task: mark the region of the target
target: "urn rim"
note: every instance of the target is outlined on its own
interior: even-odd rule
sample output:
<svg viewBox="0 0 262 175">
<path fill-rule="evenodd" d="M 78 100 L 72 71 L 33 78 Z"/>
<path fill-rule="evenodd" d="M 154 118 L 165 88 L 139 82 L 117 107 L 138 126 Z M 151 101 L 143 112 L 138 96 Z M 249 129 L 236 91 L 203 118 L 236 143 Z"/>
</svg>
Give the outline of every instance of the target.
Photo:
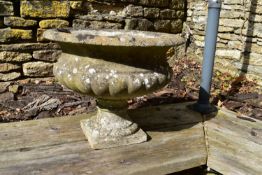
<svg viewBox="0 0 262 175">
<path fill-rule="evenodd" d="M 97 30 L 89 29 L 76 29 L 69 28 L 65 29 L 50 29 L 45 31 L 43 35 L 45 39 L 52 41 L 64 43 L 69 43 L 82 44 L 99 46 L 132 47 L 170 47 L 180 45 L 184 43 L 184 39 L 178 34 L 172 34 L 155 32 L 143 31 L 134 30 L 104 29 Z"/>
</svg>

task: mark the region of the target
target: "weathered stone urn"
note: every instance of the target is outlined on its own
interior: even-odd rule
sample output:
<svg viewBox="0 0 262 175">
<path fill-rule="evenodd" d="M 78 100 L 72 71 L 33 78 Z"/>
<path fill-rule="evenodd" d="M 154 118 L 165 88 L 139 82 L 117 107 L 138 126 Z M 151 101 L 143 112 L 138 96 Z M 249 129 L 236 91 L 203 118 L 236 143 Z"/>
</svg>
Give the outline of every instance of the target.
<svg viewBox="0 0 262 175">
<path fill-rule="evenodd" d="M 166 53 L 171 46 L 179 45 L 184 41 L 177 35 L 150 32 L 115 30 L 75 30 L 71 29 L 61 30 L 54 29 L 44 32 L 44 38 L 57 42 L 61 47 L 63 53 L 54 67 L 54 74 L 60 83 L 75 91 L 96 97 L 98 106 L 96 115 L 89 119 L 81 121 L 81 127 L 92 148 L 99 149 L 139 143 L 147 141 L 147 134 L 135 123 L 129 117 L 127 111 L 127 100 L 131 98 L 150 93 L 159 89 L 166 85 L 170 80 L 172 72 L 167 62 Z"/>
</svg>

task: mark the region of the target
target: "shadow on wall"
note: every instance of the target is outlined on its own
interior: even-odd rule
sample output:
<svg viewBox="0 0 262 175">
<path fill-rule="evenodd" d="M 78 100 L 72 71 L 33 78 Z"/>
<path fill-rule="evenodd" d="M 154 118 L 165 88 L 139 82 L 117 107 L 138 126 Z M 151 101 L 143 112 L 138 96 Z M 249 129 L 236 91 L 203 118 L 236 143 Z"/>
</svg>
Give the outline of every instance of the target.
<svg viewBox="0 0 262 175">
<path fill-rule="evenodd" d="M 250 11 L 249 16 L 247 19 L 248 26 L 247 27 L 247 31 L 245 35 L 247 36 L 245 40 L 245 44 L 243 52 L 244 59 L 243 60 L 241 71 L 241 75 L 239 76 L 246 74 L 248 72 L 248 68 L 250 59 L 250 54 L 252 46 L 252 39 L 248 38 L 248 36 L 254 36 L 254 23 L 252 19 L 254 17 L 252 13 L 250 12 L 256 12 L 258 0 L 251 0 L 251 3 L 249 11 Z"/>
<path fill-rule="evenodd" d="M 250 12 L 248 18 L 247 17 L 243 27 L 245 26 L 245 23 L 247 23 L 247 29 L 246 33 L 242 32 L 241 32 L 243 36 L 244 34 L 245 39 L 243 42 L 244 46 L 242 52 L 243 58 L 242 65 L 241 69 L 240 74 L 232 84 L 232 87 L 230 91 L 238 91 L 240 86 L 237 85 L 243 80 L 245 76 L 248 71 L 249 67 L 252 47 L 252 38 L 255 34 L 254 30 L 255 24 L 254 20 L 253 20 L 256 14 L 254 13 L 258 10 L 257 9 L 258 0 L 251 0 L 251 2 L 245 1 L 244 0 L 243 5 L 247 5 L 244 3 L 250 3 L 250 8 L 247 10 Z"/>
</svg>

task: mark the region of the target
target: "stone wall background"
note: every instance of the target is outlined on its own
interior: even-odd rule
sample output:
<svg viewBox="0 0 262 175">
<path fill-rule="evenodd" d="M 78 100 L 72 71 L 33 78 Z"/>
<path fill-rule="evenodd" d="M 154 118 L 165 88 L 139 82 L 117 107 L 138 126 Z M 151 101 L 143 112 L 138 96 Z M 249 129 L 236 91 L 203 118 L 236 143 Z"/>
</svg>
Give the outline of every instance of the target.
<svg viewBox="0 0 262 175">
<path fill-rule="evenodd" d="M 60 53 L 59 46 L 44 40 L 42 35 L 45 30 L 51 28 L 62 28 L 67 27 L 101 29 L 99 28 L 154 31 L 172 33 L 181 33 L 184 21 L 184 33 L 187 39 L 191 40 L 193 44 L 192 50 L 201 60 L 204 46 L 204 38 L 207 13 L 207 2 L 202 0 L 93 0 L 71 1 L 67 0 L 0 0 L 0 81 L 9 81 L 31 77 L 45 77 L 52 76 L 52 68 L 53 64 L 57 59 Z M 258 0 L 224 0 L 222 7 L 217 47 L 215 68 L 221 71 L 230 73 L 234 76 L 246 75 L 248 79 L 254 80 L 262 87 L 262 1 Z"/>
<path fill-rule="evenodd" d="M 237 77 L 245 74 L 248 79 L 254 80 L 262 87 L 262 0 L 224 0 L 223 2 L 220 21 L 216 57 L 216 61 L 215 68 L 224 72 L 228 72 Z M 195 46 L 197 55 L 202 58 L 204 43 L 204 37 L 208 6 L 206 1 L 201 0 L 188 0 L 187 11 L 187 21 L 185 27 L 186 36 L 192 35 L 191 39 Z"/>
<path fill-rule="evenodd" d="M 185 0 L 92 0 L 73 1 L 65 0 L 0 0 L 0 81 L 8 81 L 32 77 L 45 77 L 52 76 L 52 70 L 53 64 L 57 59 L 61 52 L 58 45 L 46 41 L 42 36 L 44 31 L 51 28 L 62 28 L 67 27 L 101 29 L 99 28 L 114 29 L 118 29 L 154 31 L 172 33 L 181 33 L 185 16 Z"/>
</svg>

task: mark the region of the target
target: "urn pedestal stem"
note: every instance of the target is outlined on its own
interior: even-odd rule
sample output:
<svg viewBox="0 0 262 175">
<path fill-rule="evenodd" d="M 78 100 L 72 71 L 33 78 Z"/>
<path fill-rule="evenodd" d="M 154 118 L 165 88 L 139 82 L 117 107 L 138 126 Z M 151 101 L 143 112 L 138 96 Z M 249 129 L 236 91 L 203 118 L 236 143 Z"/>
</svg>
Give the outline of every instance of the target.
<svg viewBox="0 0 262 175">
<path fill-rule="evenodd" d="M 127 112 L 127 108 L 128 106 L 127 101 L 123 100 L 105 100 L 99 99 L 98 101 L 97 114 L 91 118 L 81 121 L 81 125 L 82 129 L 90 144 L 92 149 L 100 149 L 114 147 L 139 143 L 147 141 L 147 135 L 137 124 L 132 121 Z"/>
</svg>

